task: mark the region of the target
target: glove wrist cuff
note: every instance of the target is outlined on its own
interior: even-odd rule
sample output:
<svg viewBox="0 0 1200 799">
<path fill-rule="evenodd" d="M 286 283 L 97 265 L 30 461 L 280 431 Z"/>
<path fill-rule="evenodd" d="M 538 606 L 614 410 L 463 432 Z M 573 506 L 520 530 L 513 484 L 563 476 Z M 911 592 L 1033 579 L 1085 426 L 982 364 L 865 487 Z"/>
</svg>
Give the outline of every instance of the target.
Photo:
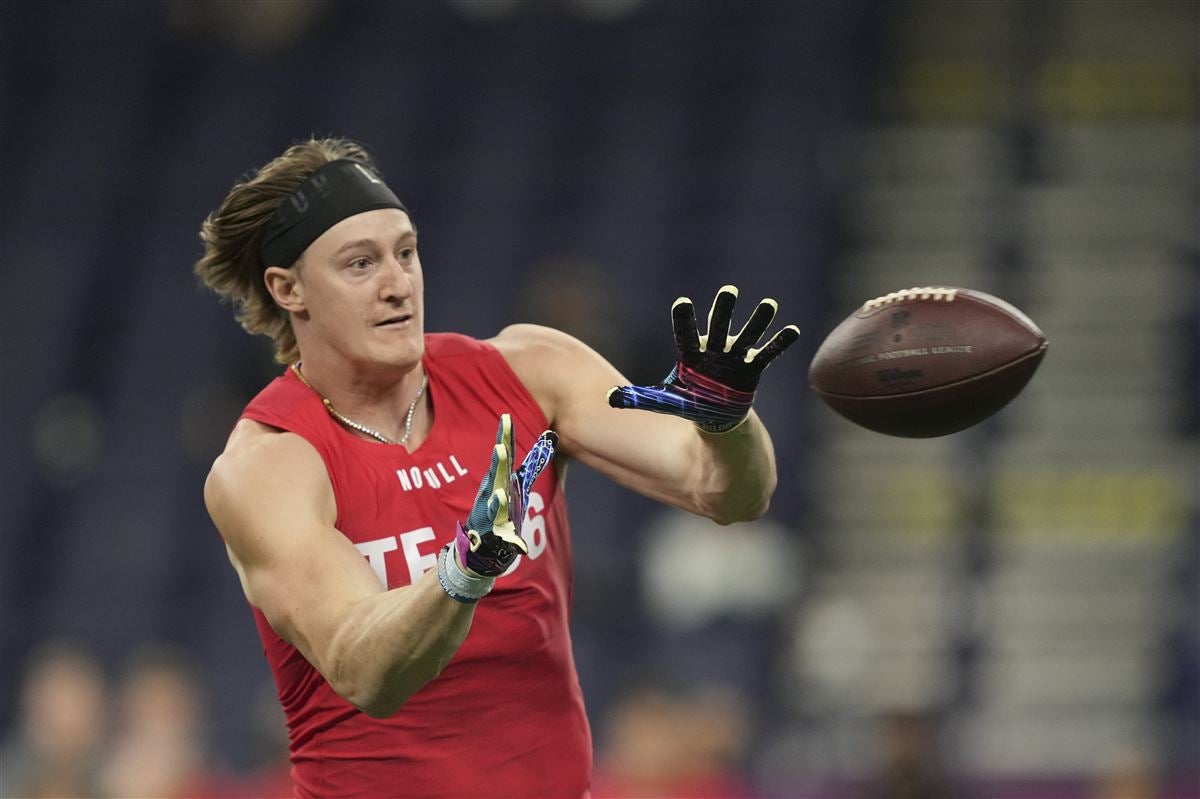
<svg viewBox="0 0 1200 799">
<path fill-rule="evenodd" d="M 469 574 L 458 564 L 454 543 L 448 543 L 439 554 L 437 564 L 437 574 L 439 582 L 444 592 L 453 599 L 464 604 L 474 604 L 494 588 L 495 577 L 485 577 Z"/>
<path fill-rule="evenodd" d="M 742 416 L 740 419 L 726 423 L 719 424 L 706 422 L 694 422 L 700 429 L 706 433 L 714 435 L 720 435 L 731 432 L 745 424 L 749 417 L 748 414 Z"/>
<path fill-rule="evenodd" d="M 503 575 L 511 565 L 517 553 L 508 550 L 509 545 L 503 543 L 499 546 L 486 546 L 472 547 L 472 534 L 484 539 L 491 537 L 491 530 L 483 534 L 471 533 L 460 521 L 457 525 L 454 544 L 458 557 L 457 563 L 465 574 L 471 577 L 493 578 Z M 500 539 L 494 537 L 493 544 Z"/>
<path fill-rule="evenodd" d="M 726 433 L 741 425 L 747 418 L 755 396 L 755 390 L 746 391 L 733 388 L 680 362 L 677 366 L 673 376 L 692 393 L 697 406 L 705 411 L 692 420 L 698 427 L 708 433 Z"/>
</svg>

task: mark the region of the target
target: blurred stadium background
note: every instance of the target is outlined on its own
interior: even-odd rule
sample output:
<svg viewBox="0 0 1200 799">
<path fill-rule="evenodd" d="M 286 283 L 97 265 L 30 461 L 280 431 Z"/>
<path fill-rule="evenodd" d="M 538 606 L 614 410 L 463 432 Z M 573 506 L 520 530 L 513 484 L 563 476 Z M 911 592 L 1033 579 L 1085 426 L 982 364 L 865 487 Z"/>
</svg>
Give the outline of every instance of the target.
<svg viewBox="0 0 1200 799">
<path fill-rule="evenodd" d="M 597 796 L 1183 799 L 1200 795 L 1200 506 L 1200 275 L 1197 69 L 1200 5 L 1184 0 L 894 0 L 448 0 L 444 2 L 3 0 L 0 4 L 0 368 L 3 435 L 0 457 L 0 793 L 6 796 L 267 796 L 278 783 L 282 728 L 249 612 L 201 501 L 202 478 L 242 404 L 275 373 L 266 341 L 250 341 L 192 276 L 200 222 L 237 177 L 308 134 L 339 134 L 366 142 L 421 228 L 429 328 L 487 336 L 511 321 L 543 321 L 581 335 L 638 382 L 660 379 L 673 357 L 667 310 L 679 293 L 703 299 L 729 281 L 747 297 L 774 296 L 804 338 L 768 375 L 758 404 L 779 449 L 781 488 L 766 520 L 725 531 L 659 508 L 574 467 L 569 486 L 577 557 L 574 644 L 597 741 Z M 807 360 L 828 330 L 867 297 L 926 283 L 971 286 L 1011 299 L 1042 325 L 1052 345 L 1041 371 L 1018 401 L 983 426 L 947 439 L 909 442 L 854 430 L 805 391 Z M 663 569 L 688 569 L 691 594 L 678 596 Z"/>
</svg>

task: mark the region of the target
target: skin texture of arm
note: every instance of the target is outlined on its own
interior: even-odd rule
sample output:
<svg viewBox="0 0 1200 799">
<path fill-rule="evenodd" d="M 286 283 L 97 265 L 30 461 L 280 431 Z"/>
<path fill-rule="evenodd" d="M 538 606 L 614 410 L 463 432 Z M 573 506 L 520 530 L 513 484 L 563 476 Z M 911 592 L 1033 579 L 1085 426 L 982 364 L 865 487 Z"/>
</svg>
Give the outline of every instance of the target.
<svg viewBox="0 0 1200 799">
<path fill-rule="evenodd" d="M 521 324 L 505 328 L 492 341 L 536 399 L 560 437 L 560 453 L 583 462 L 622 485 L 644 495 L 725 524 L 757 518 L 766 511 L 777 482 L 773 445 L 765 428 L 753 410 L 743 424 L 725 434 L 704 433 L 691 422 L 668 415 L 610 407 L 605 399 L 608 388 L 630 382 L 599 354 L 568 334 L 543 326 Z"/>
<path fill-rule="evenodd" d="M 367 714 L 378 718 L 390 715 L 424 684 L 439 674 L 469 632 L 474 606 L 453 601 L 442 590 L 432 569 L 413 585 L 386 591 L 358 549 L 334 527 L 337 508 L 321 456 L 302 438 L 247 420 L 240 421 L 224 453 L 215 462 L 204 487 L 208 510 L 221 533 L 248 600 L 261 610 L 278 634 L 294 646 L 322 673 L 337 693 Z"/>
</svg>

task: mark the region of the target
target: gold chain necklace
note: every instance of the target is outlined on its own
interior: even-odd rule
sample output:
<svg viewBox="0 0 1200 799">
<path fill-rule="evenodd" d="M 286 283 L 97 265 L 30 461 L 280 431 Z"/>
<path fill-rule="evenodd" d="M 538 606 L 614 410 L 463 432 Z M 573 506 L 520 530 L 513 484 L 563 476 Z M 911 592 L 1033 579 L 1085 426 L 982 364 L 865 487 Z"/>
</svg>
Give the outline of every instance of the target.
<svg viewBox="0 0 1200 799">
<path fill-rule="evenodd" d="M 360 423 L 354 421 L 335 410 L 332 405 L 330 400 L 321 395 L 304 376 L 300 370 L 300 362 L 296 361 L 290 368 L 302 383 L 317 394 L 329 414 L 336 420 L 345 426 L 369 436 L 385 444 L 394 444 L 406 445 L 411 435 L 414 416 L 416 408 L 426 389 L 428 382 L 427 376 L 423 374 L 421 383 L 414 399 L 407 410 L 404 433 L 399 441 L 393 441 L 377 431 Z"/>
</svg>

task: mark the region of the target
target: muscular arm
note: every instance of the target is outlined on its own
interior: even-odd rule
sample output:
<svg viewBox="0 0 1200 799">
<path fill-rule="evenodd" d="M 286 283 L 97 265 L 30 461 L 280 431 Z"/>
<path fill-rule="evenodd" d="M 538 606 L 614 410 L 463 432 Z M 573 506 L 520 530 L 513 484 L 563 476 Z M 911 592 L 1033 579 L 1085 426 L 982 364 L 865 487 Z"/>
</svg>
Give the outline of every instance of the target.
<svg viewBox="0 0 1200 799">
<path fill-rule="evenodd" d="M 470 626 L 474 606 L 454 601 L 443 592 L 432 570 L 411 586 L 386 590 L 355 546 L 334 527 L 336 511 L 332 488 L 319 455 L 301 438 L 243 420 L 204 485 L 208 509 L 224 539 L 248 600 L 261 610 L 279 635 L 298 649 L 342 697 L 374 718 L 391 715 L 417 690 L 441 671 L 465 638 Z"/>
<path fill-rule="evenodd" d="M 530 389 L 560 437 L 560 452 L 579 459 L 622 485 L 650 497 L 725 524 L 756 518 L 765 512 L 776 485 L 775 453 L 766 429 L 752 410 L 746 422 L 728 433 L 706 434 L 690 422 L 673 416 L 613 409 L 605 400 L 609 387 L 630 382 L 599 354 L 566 333 L 535 325 L 512 325 L 492 339 L 524 384 Z"/>
</svg>

